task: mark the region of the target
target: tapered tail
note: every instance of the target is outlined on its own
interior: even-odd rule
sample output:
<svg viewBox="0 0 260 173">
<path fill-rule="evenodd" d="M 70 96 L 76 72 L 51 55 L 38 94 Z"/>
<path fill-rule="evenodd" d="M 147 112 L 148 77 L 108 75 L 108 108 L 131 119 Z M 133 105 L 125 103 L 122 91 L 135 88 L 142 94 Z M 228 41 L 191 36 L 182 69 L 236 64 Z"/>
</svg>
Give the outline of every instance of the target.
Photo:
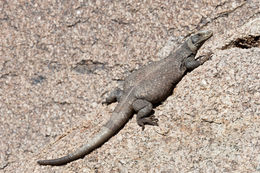
<svg viewBox="0 0 260 173">
<path fill-rule="evenodd" d="M 104 126 L 103 126 L 100 131 L 88 144 L 84 145 L 79 149 L 73 153 L 69 154 L 66 156 L 60 158 L 47 160 L 41 160 L 37 161 L 38 164 L 43 165 L 51 165 L 56 166 L 63 165 L 75 160 L 82 158 L 86 155 L 93 151 L 95 149 L 99 147 L 112 137 L 114 134 L 116 132 L 112 130 Z"/>
</svg>

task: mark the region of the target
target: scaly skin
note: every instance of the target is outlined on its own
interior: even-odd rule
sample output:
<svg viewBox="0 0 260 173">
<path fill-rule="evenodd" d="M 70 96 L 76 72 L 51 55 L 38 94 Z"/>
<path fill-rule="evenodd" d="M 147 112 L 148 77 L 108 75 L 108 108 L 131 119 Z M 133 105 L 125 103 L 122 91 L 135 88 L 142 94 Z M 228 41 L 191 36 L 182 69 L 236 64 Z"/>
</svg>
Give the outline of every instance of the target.
<svg viewBox="0 0 260 173">
<path fill-rule="evenodd" d="M 189 37 L 176 51 L 160 61 L 154 62 L 134 72 L 125 79 L 123 90 L 117 89 L 111 93 L 111 95 L 107 98 L 105 103 L 109 104 L 118 100 L 118 104 L 113 113 L 109 121 L 102 127 L 100 131 L 88 144 L 84 145 L 79 149 L 73 153 L 69 154 L 68 155 L 57 159 L 45 160 L 39 160 L 37 163 L 41 165 L 63 165 L 83 157 L 99 147 L 107 141 L 121 129 L 136 112 L 137 114 L 136 118 L 138 124 L 143 130 L 145 125 L 157 125 L 157 119 L 152 116 L 150 116 L 153 109 L 153 105 L 161 102 L 167 98 L 171 93 L 176 84 L 179 82 L 184 75 L 186 71 L 191 71 L 206 61 L 201 61 L 195 60 L 195 56 L 198 50 L 203 44 L 207 40 L 212 36 L 212 31 L 201 31 Z"/>
</svg>

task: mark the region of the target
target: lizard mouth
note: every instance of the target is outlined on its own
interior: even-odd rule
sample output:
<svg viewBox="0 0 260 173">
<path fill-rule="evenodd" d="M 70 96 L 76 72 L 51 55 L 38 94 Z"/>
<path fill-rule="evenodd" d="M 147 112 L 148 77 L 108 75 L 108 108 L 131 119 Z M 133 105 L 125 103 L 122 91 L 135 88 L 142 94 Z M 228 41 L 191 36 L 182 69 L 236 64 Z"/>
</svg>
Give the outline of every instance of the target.
<svg viewBox="0 0 260 173">
<path fill-rule="evenodd" d="M 192 43 L 195 45 L 197 44 L 198 45 L 202 43 L 203 43 L 213 35 L 213 32 L 211 30 L 207 30 L 205 31 L 200 31 L 197 33 L 191 36 Z"/>
<path fill-rule="evenodd" d="M 206 40 L 210 38 L 213 34 L 213 31 L 209 30 L 205 31 L 202 31 L 204 35 L 205 39 Z"/>
<path fill-rule="evenodd" d="M 188 40 L 187 42 L 188 46 L 192 52 L 196 52 L 203 44 L 204 42 L 210 38 L 213 34 L 214 33 L 210 30 L 206 30 L 204 31 L 200 31 L 192 35 L 191 36 Z"/>
<path fill-rule="evenodd" d="M 210 30 L 206 30 L 204 31 L 200 31 L 193 35 L 192 35 L 190 39 L 191 39 L 191 43 L 198 49 L 202 46 L 204 42 L 210 38 L 213 34 L 214 33 Z"/>
</svg>

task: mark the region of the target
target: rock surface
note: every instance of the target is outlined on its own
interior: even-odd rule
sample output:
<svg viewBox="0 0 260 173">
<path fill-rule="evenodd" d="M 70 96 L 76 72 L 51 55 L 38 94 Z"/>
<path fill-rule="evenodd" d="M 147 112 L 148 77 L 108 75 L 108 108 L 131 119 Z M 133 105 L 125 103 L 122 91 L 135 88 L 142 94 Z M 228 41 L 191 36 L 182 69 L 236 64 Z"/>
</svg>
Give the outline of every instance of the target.
<svg viewBox="0 0 260 173">
<path fill-rule="evenodd" d="M 260 2 L 256 0 L 247 1 L 239 0 L 170 2 L 162 1 L 145 2 L 141 1 L 124 2 L 120 1 L 97 1 L 93 3 L 82 1 L 0 1 L 0 148 L 0 172 L 165 172 L 260 172 L 260 49 Z M 155 109 L 155 116 L 159 118 L 159 127 L 147 127 L 143 132 L 137 125 L 134 118 L 115 136 L 100 148 L 84 158 L 61 167 L 40 166 L 35 163 L 38 159 L 59 157 L 73 151 L 88 140 L 110 116 L 115 104 L 107 106 L 101 104 L 105 93 L 120 84 L 120 81 L 132 71 L 151 61 L 157 60 L 165 56 L 178 46 L 187 35 L 202 29 L 211 29 L 215 34 L 202 48 L 198 55 L 213 53 L 212 59 L 192 72 L 187 74 L 174 90 L 173 95 Z"/>
</svg>

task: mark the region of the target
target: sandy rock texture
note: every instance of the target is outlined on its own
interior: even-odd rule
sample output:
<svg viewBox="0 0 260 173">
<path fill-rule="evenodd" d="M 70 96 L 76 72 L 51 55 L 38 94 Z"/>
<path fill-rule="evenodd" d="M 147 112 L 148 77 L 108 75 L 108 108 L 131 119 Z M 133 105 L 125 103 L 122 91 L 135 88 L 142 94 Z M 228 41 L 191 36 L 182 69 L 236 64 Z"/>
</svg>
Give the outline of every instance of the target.
<svg viewBox="0 0 260 173">
<path fill-rule="evenodd" d="M 256 0 L 159 1 L 97 1 L 66 1 L 62 0 L 38 1 L 13 1 L 1 0 L 0 5 L 0 172 L 37 172 L 145 172 L 161 172 L 165 173 L 184 172 L 260 172 L 260 28 L 260 1 Z M 166 56 L 179 45 L 187 36 L 201 29 L 212 29 L 215 35 L 201 48 L 198 57 L 212 53 L 211 60 L 185 76 L 173 91 L 173 95 L 155 109 L 155 116 L 159 118 L 159 127 L 147 127 L 143 132 L 133 118 L 120 132 L 101 147 L 84 158 L 60 167 L 40 166 L 35 162 L 39 159 L 59 157 L 73 151 L 90 139 L 109 118 L 116 104 L 106 106 L 101 104 L 107 92 L 120 85 L 122 80 L 134 70 L 151 61 L 155 61 Z"/>
</svg>

